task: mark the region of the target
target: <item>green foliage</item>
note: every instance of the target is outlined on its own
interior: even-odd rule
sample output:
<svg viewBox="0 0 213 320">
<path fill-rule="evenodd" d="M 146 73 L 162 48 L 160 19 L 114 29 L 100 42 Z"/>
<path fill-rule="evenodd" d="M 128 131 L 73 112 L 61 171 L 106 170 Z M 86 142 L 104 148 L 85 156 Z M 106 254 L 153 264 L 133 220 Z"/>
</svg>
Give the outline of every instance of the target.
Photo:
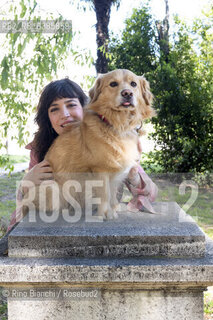
<svg viewBox="0 0 213 320">
<path fill-rule="evenodd" d="M 10 173 L 13 171 L 14 167 L 12 163 L 11 163 L 8 155 L 1 155 L 0 158 L 0 166 L 4 167 L 5 170 L 9 170 Z"/>
<path fill-rule="evenodd" d="M 9 132 L 13 128 L 18 128 L 18 136 L 12 137 L 19 142 L 20 146 L 26 143 L 25 139 L 30 134 L 25 129 L 26 124 L 30 113 L 34 110 L 35 106 L 34 97 L 39 95 L 41 89 L 46 81 L 50 81 L 57 73 L 58 69 L 63 66 L 63 62 L 67 56 L 71 49 L 72 32 L 63 32 L 61 31 L 54 33 L 22 33 L 18 32 L 14 33 L 9 33 L 5 35 L 5 41 L 3 46 L 5 55 L 0 63 L 0 105 L 2 117 L 0 123 L 1 132 L 0 142 L 0 149 L 5 147 L 4 142 Z M 11 16 L 16 20 L 23 19 L 29 21 L 41 21 L 40 17 L 36 15 L 36 10 L 37 5 L 36 1 L 26 0 L 21 0 L 18 5 L 13 4 L 10 9 Z M 4 166 L 7 161 L 0 155 L 0 166 Z M 48 15 L 45 19 L 53 19 L 52 15 Z M 59 16 L 56 20 L 61 21 L 63 16 Z"/>
<path fill-rule="evenodd" d="M 142 155 L 140 163 L 143 168 L 148 175 L 156 174 L 160 174 L 164 172 L 164 168 L 160 165 L 156 163 L 155 159 L 153 157 L 153 153 L 151 152 L 147 153 L 142 153 Z"/>
<path fill-rule="evenodd" d="M 155 106 L 158 112 L 158 116 L 152 120 L 156 130 L 153 136 L 157 144 L 161 146 L 161 150 L 155 153 L 155 160 L 164 167 L 166 171 L 186 172 L 193 171 L 202 172 L 207 170 L 211 171 L 213 168 L 213 150 L 212 146 L 213 130 L 212 80 L 209 76 L 206 68 L 213 69 L 209 65 L 213 60 L 208 56 L 207 62 L 203 61 L 203 55 L 195 51 L 194 44 L 195 40 L 190 35 L 190 30 L 185 26 L 177 21 L 179 29 L 174 45 L 170 52 L 168 64 L 162 62 L 150 76 L 151 81 L 155 97 Z"/>
<path fill-rule="evenodd" d="M 206 294 L 205 292 L 204 299 L 204 313 L 210 315 L 210 316 L 213 315 L 213 305 L 212 294 L 211 294 L 207 292 Z"/>
<path fill-rule="evenodd" d="M 88 9 L 91 10 L 95 10 L 95 1 L 93 0 L 70 0 L 71 5 L 72 4 L 76 3 L 78 8 L 78 10 L 83 10 L 84 12 Z M 106 2 L 110 3 L 110 7 L 111 5 L 115 5 L 117 8 L 117 10 L 120 6 L 120 4 L 121 0 L 107 0 Z"/>
<path fill-rule="evenodd" d="M 151 88 L 154 94 L 155 98 L 154 104 L 157 111 L 157 116 L 152 120 L 155 130 L 153 137 L 159 149 L 149 156 L 151 165 L 157 163 L 158 167 L 171 172 L 198 172 L 211 171 L 213 168 L 213 148 L 212 144 L 213 136 L 213 107 L 212 103 L 213 89 L 213 65 L 213 54 L 211 46 L 213 36 L 210 31 L 211 21 L 213 16 L 212 10 L 206 14 L 204 20 L 195 20 L 192 30 L 176 18 L 176 24 L 177 32 L 173 35 L 174 43 L 170 43 L 170 50 L 168 58 L 168 62 L 164 60 L 160 52 L 160 48 L 155 45 L 156 35 L 155 25 L 152 21 L 147 7 L 138 10 L 134 10 L 131 18 L 126 20 L 126 26 L 123 32 L 120 40 L 113 40 L 110 49 L 112 56 L 111 69 L 118 68 L 127 68 L 139 75 L 145 73 L 146 78 L 150 81 Z"/>
<path fill-rule="evenodd" d="M 2 320 L 6 320 L 8 318 L 4 315 L 7 314 L 7 303 L 5 301 L 1 304 L 0 305 L 0 312 L 1 318 Z"/>
<path fill-rule="evenodd" d="M 142 74 L 150 71 L 156 69 L 156 42 L 155 31 L 153 27 L 153 20 L 148 7 L 144 7 L 139 10 L 133 9 L 133 13 L 131 17 L 125 21 L 126 26 L 121 36 L 121 39 L 114 35 L 110 42 L 109 50 L 111 58 L 111 61 L 109 65 L 109 69 L 112 70 L 116 68 L 128 69 L 134 72 Z"/>
<path fill-rule="evenodd" d="M 213 189 L 213 173 L 209 171 L 205 171 L 203 172 L 196 172 L 194 177 L 194 181 L 200 185 L 200 186 L 204 187 L 208 187 Z"/>
</svg>

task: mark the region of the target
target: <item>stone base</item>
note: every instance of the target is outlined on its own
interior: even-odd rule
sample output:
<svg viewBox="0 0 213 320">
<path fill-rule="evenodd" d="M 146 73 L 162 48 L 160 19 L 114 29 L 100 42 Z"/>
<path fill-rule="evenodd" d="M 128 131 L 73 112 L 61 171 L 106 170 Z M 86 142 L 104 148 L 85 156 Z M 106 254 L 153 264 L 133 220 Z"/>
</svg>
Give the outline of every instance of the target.
<svg viewBox="0 0 213 320">
<path fill-rule="evenodd" d="M 15 301 L 9 299 L 8 303 L 9 319 L 16 320 L 45 320 L 49 319 L 54 320 L 63 320 L 67 319 L 72 320 L 147 320 L 203 320 L 203 290 L 185 291 L 164 290 L 154 291 L 143 290 L 139 289 L 135 291 L 131 290 L 120 290 L 100 289 L 98 298 L 89 299 L 79 298 L 81 299 L 51 300 L 41 300 Z"/>
<path fill-rule="evenodd" d="M 158 214 L 150 214 L 146 212 L 142 212 L 134 213 L 126 211 L 120 212 L 118 219 L 114 220 L 93 222 L 88 222 L 85 218 L 75 223 L 69 223 L 63 219 L 62 215 L 56 216 L 54 222 L 48 223 L 40 211 L 34 218 L 34 222 L 30 221 L 31 215 L 26 216 L 22 222 L 15 228 L 9 236 L 9 256 L 18 258 L 31 257 L 44 257 L 48 258 L 71 257 L 86 257 L 90 258 L 105 257 L 128 257 L 195 257 L 197 258 L 205 256 L 205 235 L 191 218 L 174 202 L 160 202 L 152 204 Z"/>
<path fill-rule="evenodd" d="M 144 214 L 140 215 L 120 215 L 119 220 L 98 224 L 87 225 L 80 223 L 72 226 L 62 223 L 54 226 L 39 224 L 29 225 L 25 219 L 9 236 L 9 257 L 0 257 L 0 283 L 4 290 L 4 297 L 8 297 L 8 320 L 203 320 L 203 292 L 208 286 L 213 285 L 213 241 L 209 241 L 196 225 L 188 217 L 183 215 L 179 207 L 172 203 L 157 216 Z M 55 294 L 42 294 L 34 296 L 13 295 L 11 290 L 17 292 L 30 290 L 30 288 L 39 292 L 55 292 Z M 87 247 L 103 248 L 112 246 L 116 249 L 112 252 L 101 250 L 94 250 L 94 255 L 88 255 Z M 151 245 L 154 253 L 150 257 L 146 251 L 138 251 L 137 243 L 143 249 Z M 83 296 L 73 292 L 96 292 L 96 296 Z M 134 251 L 128 251 L 132 244 L 135 245 Z M 120 245 L 125 249 L 120 256 Z M 64 290 L 72 295 L 64 295 Z"/>
</svg>

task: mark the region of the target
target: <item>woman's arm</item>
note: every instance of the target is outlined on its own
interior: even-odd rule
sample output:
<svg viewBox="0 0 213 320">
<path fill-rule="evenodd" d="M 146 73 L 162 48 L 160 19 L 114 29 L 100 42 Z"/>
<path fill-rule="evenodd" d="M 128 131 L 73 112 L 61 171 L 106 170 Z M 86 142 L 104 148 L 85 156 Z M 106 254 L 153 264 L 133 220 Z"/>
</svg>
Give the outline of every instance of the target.
<svg viewBox="0 0 213 320">
<path fill-rule="evenodd" d="M 30 181 L 31 185 L 40 185 L 42 181 L 47 180 L 51 180 L 53 179 L 53 175 L 52 170 L 48 162 L 45 160 L 39 163 L 38 162 L 35 156 L 34 150 L 31 150 L 30 155 L 29 172 L 25 174 L 25 175 L 20 183 L 17 193 L 16 199 L 17 203 L 16 207 L 20 209 L 15 210 L 12 214 L 10 219 L 10 223 L 8 227 L 7 232 L 17 223 L 22 219 L 21 209 L 20 205 L 25 194 L 28 192 L 27 181 Z"/>
</svg>

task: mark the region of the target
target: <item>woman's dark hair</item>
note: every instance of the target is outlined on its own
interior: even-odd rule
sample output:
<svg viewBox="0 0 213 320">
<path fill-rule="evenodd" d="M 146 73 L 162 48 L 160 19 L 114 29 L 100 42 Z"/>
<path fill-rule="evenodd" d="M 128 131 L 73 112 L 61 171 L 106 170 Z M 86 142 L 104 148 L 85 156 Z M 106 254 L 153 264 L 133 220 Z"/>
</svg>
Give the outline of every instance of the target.
<svg viewBox="0 0 213 320">
<path fill-rule="evenodd" d="M 48 110 L 53 101 L 58 99 L 67 98 L 78 98 L 83 108 L 87 102 L 87 97 L 79 85 L 67 78 L 64 79 L 53 81 L 46 86 L 43 90 L 40 97 L 37 109 L 37 114 L 35 118 L 35 122 L 37 123 L 39 128 L 37 132 L 35 133 L 35 137 L 33 143 L 33 147 L 39 162 L 43 160 L 49 148 L 52 144 L 55 139 L 58 135 L 52 127 L 49 118 L 48 114 Z"/>
</svg>

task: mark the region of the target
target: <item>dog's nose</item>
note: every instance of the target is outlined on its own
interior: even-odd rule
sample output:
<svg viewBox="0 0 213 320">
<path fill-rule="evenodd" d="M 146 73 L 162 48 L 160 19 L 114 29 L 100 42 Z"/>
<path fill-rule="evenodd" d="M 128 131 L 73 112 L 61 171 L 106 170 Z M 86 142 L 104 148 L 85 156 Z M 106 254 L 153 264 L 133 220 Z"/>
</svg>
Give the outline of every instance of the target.
<svg viewBox="0 0 213 320">
<path fill-rule="evenodd" d="M 126 98 L 131 98 L 133 95 L 132 91 L 128 89 L 125 89 L 121 91 L 121 95 Z"/>
</svg>

